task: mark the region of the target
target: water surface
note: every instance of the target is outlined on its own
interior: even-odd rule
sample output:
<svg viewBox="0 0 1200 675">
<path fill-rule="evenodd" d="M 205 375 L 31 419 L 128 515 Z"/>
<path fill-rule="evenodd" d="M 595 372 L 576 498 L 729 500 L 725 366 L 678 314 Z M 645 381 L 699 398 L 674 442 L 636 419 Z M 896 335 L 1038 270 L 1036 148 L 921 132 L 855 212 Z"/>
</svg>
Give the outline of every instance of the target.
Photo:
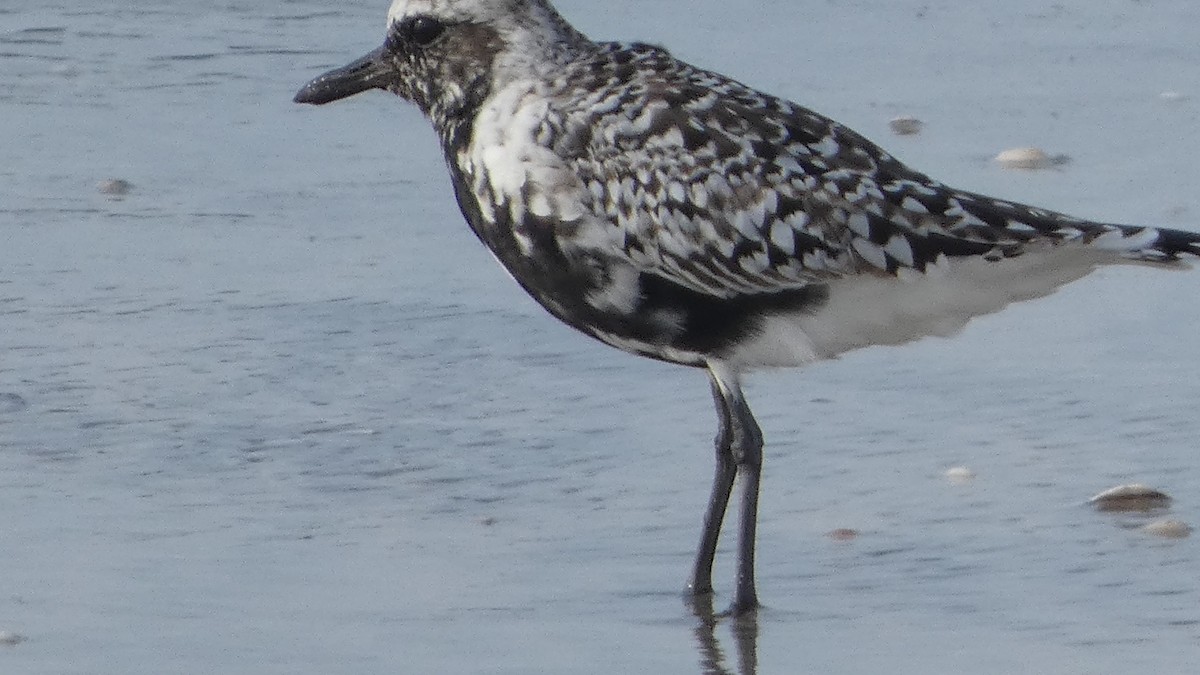
<svg viewBox="0 0 1200 675">
<path fill-rule="evenodd" d="M 433 135 L 416 112 L 380 92 L 317 110 L 289 102 L 301 83 L 378 45 L 386 3 L 226 2 L 215 5 L 151 0 L 132 6 L 51 2 L 0 9 L 0 148 L 0 541 L 0 628 L 28 639 L 0 649 L 0 671 L 16 673 L 671 673 L 1188 672 L 1200 657 L 1200 555 L 1195 538 L 1167 542 L 1136 531 L 1141 519 L 1093 513 L 1082 502 L 1103 487 L 1141 480 L 1176 496 L 1170 516 L 1200 525 L 1200 367 L 1193 348 L 1200 329 L 1200 272 L 1108 269 L 1056 296 L 977 321 L 959 338 L 856 353 L 831 364 L 752 377 L 748 390 L 768 440 L 760 529 L 759 590 L 766 604 L 754 639 L 696 617 L 680 598 L 710 478 L 713 415 L 703 374 L 636 359 L 588 341 L 547 317 L 492 263 L 458 217 Z M 1195 157 L 1200 156 L 1200 6 L 1190 2 L 1013 2 L 990 6 L 918 2 L 562 2 L 562 11 L 592 35 L 664 42 L 681 56 L 802 102 L 858 128 L 919 168 L 964 187 L 1111 221 L 1200 228 Z M 1073 157 L 1060 171 L 1004 173 L 986 158 L 1022 144 Z M 920 137 L 890 138 L 886 120 L 906 113 L 928 122 Z M 979 478 L 957 487 L 940 475 L 955 464 L 973 467 Z M 116 177 L 135 187 L 120 199 L 98 193 L 96 183 Z M 717 574 L 719 609 L 733 580 L 726 549 Z M 834 542 L 824 535 L 838 526 L 861 531 L 856 541 Z"/>
</svg>

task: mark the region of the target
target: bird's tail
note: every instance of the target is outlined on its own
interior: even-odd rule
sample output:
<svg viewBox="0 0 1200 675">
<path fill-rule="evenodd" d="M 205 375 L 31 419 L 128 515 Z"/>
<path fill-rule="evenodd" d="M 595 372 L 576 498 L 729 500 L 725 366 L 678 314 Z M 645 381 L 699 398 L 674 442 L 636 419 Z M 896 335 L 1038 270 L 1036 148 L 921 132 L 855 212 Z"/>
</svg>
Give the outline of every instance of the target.
<svg viewBox="0 0 1200 675">
<path fill-rule="evenodd" d="M 1195 257 L 1200 257 L 1200 233 L 1180 230 L 1161 228 L 1133 228 L 1124 226 L 1120 229 L 1135 232 L 1144 230 L 1155 234 L 1151 242 L 1142 249 L 1131 251 L 1133 257 L 1151 262 L 1171 262 L 1179 260 L 1184 256 Z"/>
<path fill-rule="evenodd" d="M 1115 253 L 1128 261 L 1155 264 L 1186 263 L 1188 257 L 1200 257 L 1200 233 L 1166 228 L 1108 224 L 1079 221 L 1064 225 L 1058 224 L 1058 228 L 1041 233 L 1062 243 L 1076 243 L 1083 244 L 1093 249 Z"/>
<path fill-rule="evenodd" d="M 952 229 L 955 233 L 994 244 L 1003 257 L 1023 254 L 1026 245 L 1042 242 L 1079 245 L 1116 254 L 1127 261 L 1163 264 L 1186 261 L 1188 257 L 1200 257 L 1200 232 L 1195 232 L 1165 228 L 1112 224 L 1083 219 L 1052 211 L 1004 201 L 973 193 L 959 192 L 954 195 L 958 204 L 969 217 Z"/>
</svg>

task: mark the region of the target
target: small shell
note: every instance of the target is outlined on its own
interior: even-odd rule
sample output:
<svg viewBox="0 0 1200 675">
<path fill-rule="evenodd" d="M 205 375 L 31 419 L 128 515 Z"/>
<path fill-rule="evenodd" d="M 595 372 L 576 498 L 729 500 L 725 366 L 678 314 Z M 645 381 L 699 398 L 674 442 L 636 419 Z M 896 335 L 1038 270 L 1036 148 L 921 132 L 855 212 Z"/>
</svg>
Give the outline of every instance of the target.
<svg viewBox="0 0 1200 675">
<path fill-rule="evenodd" d="M 914 135 L 920 133 L 924 125 L 924 122 L 914 117 L 908 116 L 900 116 L 889 121 L 889 126 L 892 132 L 897 135 Z"/>
<path fill-rule="evenodd" d="M 1092 497 L 1089 501 L 1096 509 L 1103 511 L 1148 511 L 1167 507 L 1172 499 L 1167 494 L 1142 484 L 1129 484 L 1115 487 L 1104 491 Z"/>
<path fill-rule="evenodd" d="M 1143 526 L 1141 529 L 1150 534 L 1165 538 L 1183 538 L 1188 536 L 1191 532 L 1192 528 L 1187 524 L 1181 521 L 1173 520 L 1158 520 Z"/>
<path fill-rule="evenodd" d="M 1009 169 L 1035 170 L 1048 168 L 1056 164 L 1056 160 L 1040 148 L 1032 147 L 1006 149 L 1001 152 L 993 159 L 1003 167 Z"/>
<path fill-rule="evenodd" d="M 975 472 L 969 468 L 964 466 L 957 466 L 946 470 L 943 475 L 950 482 L 954 484 L 965 484 L 971 482 L 976 476 Z"/>
</svg>

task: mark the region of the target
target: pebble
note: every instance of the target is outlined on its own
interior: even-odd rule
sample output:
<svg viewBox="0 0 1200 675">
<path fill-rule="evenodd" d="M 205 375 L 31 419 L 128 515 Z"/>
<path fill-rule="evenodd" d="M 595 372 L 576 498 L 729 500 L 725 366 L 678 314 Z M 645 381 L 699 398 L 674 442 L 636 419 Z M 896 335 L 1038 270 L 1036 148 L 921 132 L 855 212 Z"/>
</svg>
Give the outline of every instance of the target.
<svg viewBox="0 0 1200 675">
<path fill-rule="evenodd" d="M 945 478 L 952 483 L 957 484 L 966 484 L 973 480 L 976 476 L 975 472 L 967 467 L 963 466 L 957 466 L 946 470 L 944 473 Z"/>
<path fill-rule="evenodd" d="M 1172 499 L 1168 495 L 1160 491 L 1142 484 L 1129 484 L 1115 487 L 1104 491 L 1092 497 L 1089 501 L 1096 509 L 1103 511 L 1147 511 L 1167 507 Z"/>
<path fill-rule="evenodd" d="M 97 190 L 102 194 L 113 196 L 122 196 L 127 194 L 132 190 L 133 186 L 131 182 L 121 179 L 105 179 L 97 183 Z"/>
<path fill-rule="evenodd" d="M 0 630 L 0 646 L 14 646 L 26 640 L 24 636 L 8 631 Z"/>
<path fill-rule="evenodd" d="M 1187 524 L 1183 522 L 1175 520 L 1158 520 L 1145 525 L 1141 529 L 1150 534 L 1165 538 L 1183 538 L 1188 536 L 1191 532 L 1191 527 Z"/>
<path fill-rule="evenodd" d="M 897 135 L 914 135 L 920 133 L 925 123 L 916 117 L 904 116 L 893 118 L 889 122 L 889 126 L 892 132 Z"/>
<path fill-rule="evenodd" d="M 826 536 L 835 541 L 848 541 L 856 539 L 860 534 L 857 530 L 850 528 L 836 528 L 826 533 Z"/>
<path fill-rule="evenodd" d="M 1167 102 L 1176 103 L 1182 102 L 1188 99 L 1187 95 L 1177 91 L 1164 91 L 1159 95 L 1162 100 Z"/>
</svg>

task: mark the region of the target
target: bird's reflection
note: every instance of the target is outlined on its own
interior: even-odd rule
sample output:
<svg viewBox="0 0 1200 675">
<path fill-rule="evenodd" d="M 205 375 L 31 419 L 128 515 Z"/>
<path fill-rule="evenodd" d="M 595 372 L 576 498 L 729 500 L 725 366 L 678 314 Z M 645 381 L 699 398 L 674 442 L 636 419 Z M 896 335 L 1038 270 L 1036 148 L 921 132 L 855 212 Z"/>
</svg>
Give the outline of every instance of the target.
<svg viewBox="0 0 1200 675">
<path fill-rule="evenodd" d="M 705 675 L 757 675 L 757 640 L 759 631 L 756 612 L 734 617 L 714 612 L 712 595 L 692 596 L 686 601 L 697 620 L 694 632 L 700 657 L 701 672 Z M 716 633 L 719 624 L 727 626 L 732 634 L 736 656 L 735 668 L 731 669 L 727 664 L 727 658 Z"/>
</svg>

